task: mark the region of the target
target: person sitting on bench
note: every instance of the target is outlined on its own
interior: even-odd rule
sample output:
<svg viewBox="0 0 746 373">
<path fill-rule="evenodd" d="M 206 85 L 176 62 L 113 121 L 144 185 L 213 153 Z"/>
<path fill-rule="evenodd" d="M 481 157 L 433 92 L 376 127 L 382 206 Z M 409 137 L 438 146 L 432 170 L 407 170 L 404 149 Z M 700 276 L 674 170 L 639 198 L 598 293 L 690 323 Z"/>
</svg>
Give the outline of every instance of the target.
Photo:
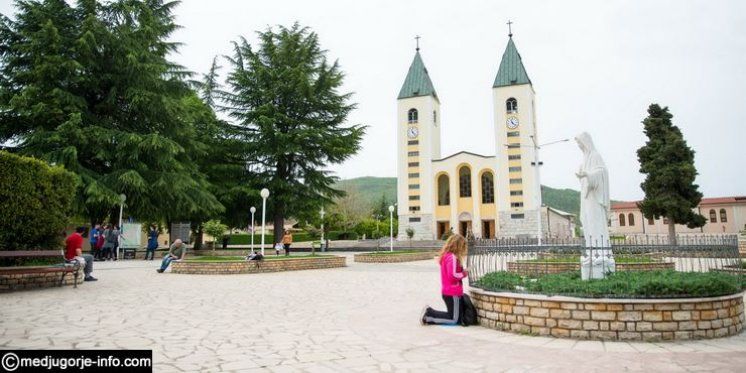
<svg viewBox="0 0 746 373">
<path fill-rule="evenodd" d="M 84 267 L 84 281 L 98 281 L 91 274 L 93 270 L 93 256 L 88 254 L 82 254 L 83 239 L 82 234 L 87 229 L 84 227 L 77 227 L 74 233 L 68 236 L 65 241 L 66 245 L 65 258 L 68 261 L 78 261 L 80 265 Z"/>
</svg>

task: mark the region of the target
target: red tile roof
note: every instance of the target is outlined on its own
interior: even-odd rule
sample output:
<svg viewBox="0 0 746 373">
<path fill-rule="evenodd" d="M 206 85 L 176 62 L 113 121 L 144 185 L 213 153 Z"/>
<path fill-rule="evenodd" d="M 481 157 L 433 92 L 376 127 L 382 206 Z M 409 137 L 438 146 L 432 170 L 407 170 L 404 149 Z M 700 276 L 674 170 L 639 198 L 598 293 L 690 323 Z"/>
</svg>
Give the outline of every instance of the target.
<svg viewBox="0 0 746 373">
<path fill-rule="evenodd" d="M 746 196 L 732 196 L 730 197 L 701 198 L 700 206 L 705 205 L 727 204 L 731 204 L 735 203 L 742 204 L 740 203 L 746 204 Z M 637 204 L 642 201 L 629 201 L 627 202 L 618 202 L 612 203 L 611 209 L 615 210 L 618 209 L 637 209 Z"/>
</svg>

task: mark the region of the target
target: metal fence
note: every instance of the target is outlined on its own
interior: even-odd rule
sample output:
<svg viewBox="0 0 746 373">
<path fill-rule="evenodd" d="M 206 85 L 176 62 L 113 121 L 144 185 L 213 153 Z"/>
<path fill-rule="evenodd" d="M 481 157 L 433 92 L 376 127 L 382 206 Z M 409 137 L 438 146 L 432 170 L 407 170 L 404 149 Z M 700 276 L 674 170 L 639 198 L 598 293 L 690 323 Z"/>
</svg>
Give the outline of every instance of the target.
<svg viewBox="0 0 746 373">
<path fill-rule="evenodd" d="M 738 249 L 738 235 L 678 235 L 672 243 L 667 236 L 658 235 L 642 236 L 638 235 L 630 237 L 613 237 L 587 245 L 583 238 L 545 238 L 539 246 L 535 238 L 515 239 L 478 239 L 470 241 L 467 259 L 470 283 L 473 284 L 489 273 L 505 271 L 531 277 L 565 272 L 580 271 L 581 260 L 615 261 L 616 271 L 634 271 L 673 270 L 681 272 L 704 272 L 717 271 L 742 275 L 744 270 Z"/>
</svg>

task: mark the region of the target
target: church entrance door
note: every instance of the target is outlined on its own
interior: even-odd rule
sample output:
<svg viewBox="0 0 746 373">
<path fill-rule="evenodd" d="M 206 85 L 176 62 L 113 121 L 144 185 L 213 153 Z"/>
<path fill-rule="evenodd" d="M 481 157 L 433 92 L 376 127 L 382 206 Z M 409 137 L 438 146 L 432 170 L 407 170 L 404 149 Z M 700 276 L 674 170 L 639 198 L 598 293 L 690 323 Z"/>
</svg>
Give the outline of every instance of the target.
<svg viewBox="0 0 746 373">
<path fill-rule="evenodd" d="M 436 239 L 440 239 L 448 232 L 450 228 L 449 226 L 449 222 L 438 222 L 437 225 L 437 235 Z"/>
<path fill-rule="evenodd" d="M 469 232 L 470 234 L 471 230 L 471 221 L 462 221 L 460 222 L 459 223 L 459 232 L 462 236 L 466 237 Z"/>
</svg>

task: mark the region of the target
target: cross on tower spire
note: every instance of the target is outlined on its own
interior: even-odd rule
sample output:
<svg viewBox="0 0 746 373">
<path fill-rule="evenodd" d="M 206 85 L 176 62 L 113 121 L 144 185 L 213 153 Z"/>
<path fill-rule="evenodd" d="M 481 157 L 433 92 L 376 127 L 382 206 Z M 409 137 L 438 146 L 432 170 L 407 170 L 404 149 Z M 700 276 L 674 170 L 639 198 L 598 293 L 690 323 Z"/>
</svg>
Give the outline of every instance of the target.
<svg viewBox="0 0 746 373">
<path fill-rule="evenodd" d="M 419 43 L 419 39 L 422 38 L 418 35 L 415 36 L 416 42 L 416 51 L 419 51 L 420 50 Z"/>
<path fill-rule="evenodd" d="M 512 35 L 512 30 L 511 26 L 513 22 L 509 20 L 507 23 L 507 24 L 509 28 L 509 37 L 512 38 L 513 34 Z"/>
</svg>

